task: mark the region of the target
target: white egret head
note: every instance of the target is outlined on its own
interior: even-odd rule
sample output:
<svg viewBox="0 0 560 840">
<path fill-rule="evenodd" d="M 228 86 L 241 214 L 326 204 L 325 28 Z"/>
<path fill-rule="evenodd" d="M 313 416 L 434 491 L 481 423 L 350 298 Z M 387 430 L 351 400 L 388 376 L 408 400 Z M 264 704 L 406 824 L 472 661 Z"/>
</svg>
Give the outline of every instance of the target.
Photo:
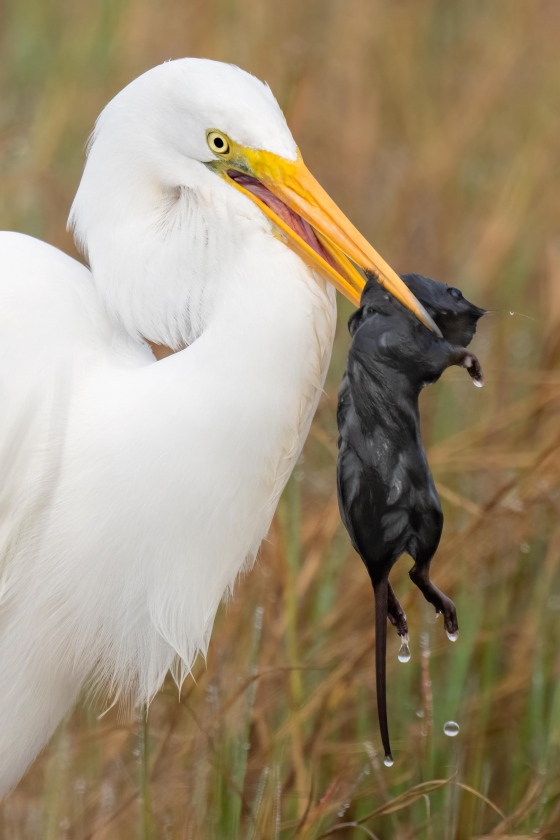
<svg viewBox="0 0 560 840">
<path fill-rule="evenodd" d="M 236 277 L 235 267 L 250 245 L 255 254 L 256 237 L 276 235 L 356 304 L 365 282 L 349 260 L 376 273 L 382 283 L 433 329 L 433 322 L 403 283 L 346 218 L 306 169 L 279 106 L 267 86 L 235 66 L 202 59 L 181 59 L 158 66 L 132 82 L 110 102 L 99 117 L 90 142 L 87 165 L 69 218 L 78 242 L 88 257 L 100 294 L 107 307 L 129 333 L 178 350 L 199 335 Z"/>
</svg>

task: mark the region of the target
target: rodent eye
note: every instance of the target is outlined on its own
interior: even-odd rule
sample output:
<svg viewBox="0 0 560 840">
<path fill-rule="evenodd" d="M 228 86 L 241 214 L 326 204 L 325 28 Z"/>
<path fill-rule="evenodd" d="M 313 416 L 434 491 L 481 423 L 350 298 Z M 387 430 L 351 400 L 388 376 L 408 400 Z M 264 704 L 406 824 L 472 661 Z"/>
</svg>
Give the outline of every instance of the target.
<svg viewBox="0 0 560 840">
<path fill-rule="evenodd" d="M 455 300 L 460 300 L 463 296 L 460 290 L 456 288 L 450 287 L 449 287 L 447 291 Z"/>
<path fill-rule="evenodd" d="M 377 314 L 377 310 L 376 310 L 371 306 L 367 306 L 365 312 L 366 317 L 369 317 L 373 315 Z"/>
<path fill-rule="evenodd" d="M 227 136 L 216 130 L 207 131 L 207 142 L 212 152 L 222 156 L 228 154 L 230 150 L 230 143 Z"/>
</svg>

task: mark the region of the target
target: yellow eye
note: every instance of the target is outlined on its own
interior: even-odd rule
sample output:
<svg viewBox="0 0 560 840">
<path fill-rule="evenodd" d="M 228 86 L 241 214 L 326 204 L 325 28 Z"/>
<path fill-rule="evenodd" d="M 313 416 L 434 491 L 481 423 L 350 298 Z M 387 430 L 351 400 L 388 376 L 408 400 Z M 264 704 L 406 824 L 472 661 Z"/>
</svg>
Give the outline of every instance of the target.
<svg viewBox="0 0 560 840">
<path fill-rule="evenodd" d="M 230 146 L 228 138 L 223 134 L 217 131 L 213 130 L 207 133 L 207 140 L 210 150 L 219 155 L 226 155 L 230 150 Z"/>
</svg>

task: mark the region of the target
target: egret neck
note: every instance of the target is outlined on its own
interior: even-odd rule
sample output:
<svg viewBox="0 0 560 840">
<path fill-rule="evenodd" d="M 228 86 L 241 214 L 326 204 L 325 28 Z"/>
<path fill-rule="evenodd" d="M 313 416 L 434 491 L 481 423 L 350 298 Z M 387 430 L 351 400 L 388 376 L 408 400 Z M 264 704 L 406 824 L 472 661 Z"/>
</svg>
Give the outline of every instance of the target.
<svg viewBox="0 0 560 840">
<path fill-rule="evenodd" d="M 111 650 L 111 683 L 130 686 L 143 699 L 152 696 L 177 655 L 188 669 L 198 650 L 205 651 L 219 601 L 232 587 L 240 569 L 252 562 L 267 531 L 279 497 L 300 452 L 320 396 L 330 357 L 336 314 L 334 290 L 272 234 L 258 231 L 227 267 L 227 274 L 201 334 L 189 347 L 161 360 L 135 369 L 104 371 L 83 387 L 75 433 L 83 436 L 86 415 L 93 440 L 86 451 L 100 447 L 98 462 L 107 465 L 92 476 L 73 462 L 73 473 L 83 484 L 67 488 L 71 496 L 103 498 L 103 514 L 97 505 L 97 527 L 92 527 L 82 549 L 96 559 L 89 572 L 98 576 L 88 587 L 107 591 L 100 633 L 109 633 L 103 659 L 107 673 L 107 650 Z M 135 523 L 118 564 L 113 550 L 127 521 Z M 114 608 L 115 591 L 130 608 L 124 615 Z M 108 638 L 127 638 L 127 645 L 112 651 Z M 134 633 L 130 627 L 130 611 L 135 615 Z M 194 528 L 192 511 L 198 511 Z M 78 590 L 86 583 L 75 580 Z"/>
</svg>

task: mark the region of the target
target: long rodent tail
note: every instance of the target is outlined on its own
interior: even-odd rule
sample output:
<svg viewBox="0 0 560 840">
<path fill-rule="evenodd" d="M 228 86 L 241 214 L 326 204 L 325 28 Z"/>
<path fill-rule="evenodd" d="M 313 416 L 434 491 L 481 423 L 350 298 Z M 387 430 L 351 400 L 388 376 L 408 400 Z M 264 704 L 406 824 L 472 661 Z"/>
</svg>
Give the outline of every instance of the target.
<svg viewBox="0 0 560 840">
<path fill-rule="evenodd" d="M 375 642 L 376 670 L 376 685 L 378 716 L 382 742 L 385 753 L 385 763 L 388 765 L 393 763 L 390 745 L 387 714 L 386 687 L 386 648 L 388 605 L 388 578 L 384 578 L 374 585 L 375 605 L 375 616 L 376 638 Z"/>
</svg>

